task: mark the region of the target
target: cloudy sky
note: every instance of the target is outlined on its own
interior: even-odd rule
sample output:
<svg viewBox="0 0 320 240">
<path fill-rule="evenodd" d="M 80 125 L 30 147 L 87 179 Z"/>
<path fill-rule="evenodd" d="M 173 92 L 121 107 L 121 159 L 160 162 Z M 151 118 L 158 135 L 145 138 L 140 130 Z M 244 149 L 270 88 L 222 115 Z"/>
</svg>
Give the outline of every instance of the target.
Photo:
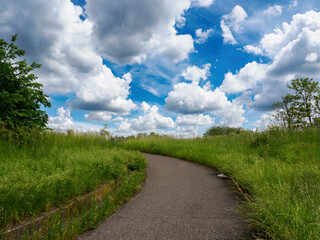
<svg viewBox="0 0 320 240">
<path fill-rule="evenodd" d="M 57 0 L 53 1 L 35 0 L 0 0 L 0 37 L 9 42 L 12 35 L 18 34 L 17 45 L 26 51 L 26 57 L 29 62 L 35 61 L 43 65 L 35 72 L 49 97 L 53 107 L 46 110 L 50 117 L 50 127 L 59 130 L 75 129 L 80 131 L 101 129 L 106 122 L 114 135 L 129 135 L 141 132 L 156 132 L 188 137 L 202 134 L 209 127 L 215 125 L 223 125 L 248 128 L 262 128 L 268 124 L 268 115 L 271 105 L 287 93 L 287 85 L 293 78 L 308 77 L 320 80 L 320 6 L 317 0 L 271 0 L 267 1 L 249 0 L 104 0 Z"/>
</svg>

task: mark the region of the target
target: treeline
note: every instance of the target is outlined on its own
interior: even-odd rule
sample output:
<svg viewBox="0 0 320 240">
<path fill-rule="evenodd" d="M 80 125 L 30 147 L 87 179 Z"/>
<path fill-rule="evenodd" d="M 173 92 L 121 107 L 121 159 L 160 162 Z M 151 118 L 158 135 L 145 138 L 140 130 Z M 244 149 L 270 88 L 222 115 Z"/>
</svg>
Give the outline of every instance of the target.
<svg viewBox="0 0 320 240">
<path fill-rule="evenodd" d="M 317 82 L 312 79 L 306 78 L 299 78 L 291 81 L 292 82 L 286 86 L 293 91 L 282 98 L 282 101 L 277 102 L 273 104 L 273 108 L 275 120 L 276 120 L 275 124 L 280 126 L 282 128 L 290 130 L 295 129 L 302 129 L 308 127 L 320 127 L 320 89 Z"/>
</svg>

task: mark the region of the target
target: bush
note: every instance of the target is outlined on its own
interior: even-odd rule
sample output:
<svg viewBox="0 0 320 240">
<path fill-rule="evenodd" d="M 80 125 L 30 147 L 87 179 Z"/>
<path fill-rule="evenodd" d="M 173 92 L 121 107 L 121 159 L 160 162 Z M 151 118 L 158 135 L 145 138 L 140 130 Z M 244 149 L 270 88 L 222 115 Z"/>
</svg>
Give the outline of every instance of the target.
<svg viewBox="0 0 320 240">
<path fill-rule="evenodd" d="M 235 128 L 224 126 L 215 126 L 210 128 L 204 133 L 204 137 L 214 136 L 223 135 L 236 134 L 240 134 L 241 131 L 245 131 L 241 128 Z"/>
</svg>

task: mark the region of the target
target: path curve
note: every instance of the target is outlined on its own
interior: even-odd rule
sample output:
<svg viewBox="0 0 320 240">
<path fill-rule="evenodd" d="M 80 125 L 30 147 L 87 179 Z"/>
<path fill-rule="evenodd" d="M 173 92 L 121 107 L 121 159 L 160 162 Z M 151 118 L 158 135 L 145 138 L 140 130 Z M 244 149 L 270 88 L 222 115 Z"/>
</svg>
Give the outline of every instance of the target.
<svg viewBox="0 0 320 240">
<path fill-rule="evenodd" d="M 221 240 L 228 239 L 248 239 L 250 235 L 247 230 L 248 225 L 245 220 L 235 213 L 236 208 L 238 203 L 228 181 L 217 177 L 218 173 L 207 167 L 177 159 L 149 154 L 145 154 L 148 160 L 147 173 L 147 179 L 140 192 L 129 202 L 104 221 L 100 223 L 96 229 L 88 232 L 79 238 L 79 240 L 120 239 L 134 239 L 138 240 L 145 239 L 217 239 Z"/>
</svg>

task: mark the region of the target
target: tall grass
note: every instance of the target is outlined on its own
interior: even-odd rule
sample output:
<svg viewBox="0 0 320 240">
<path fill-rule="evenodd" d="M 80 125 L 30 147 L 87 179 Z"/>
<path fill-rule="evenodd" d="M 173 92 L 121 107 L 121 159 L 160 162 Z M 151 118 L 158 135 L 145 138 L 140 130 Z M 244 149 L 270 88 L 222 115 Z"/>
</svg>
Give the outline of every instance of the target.
<svg viewBox="0 0 320 240">
<path fill-rule="evenodd" d="M 40 213 L 62 205 L 66 203 L 75 196 L 81 195 L 85 193 L 93 190 L 101 184 L 124 178 L 133 171 L 144 173 L 144 168 L 146 164 L 145 158 L 139 153 L 116 148 L 111 146 L 109 141 L 100 136 L 86 135 L 67 135 L 61 134 L 48 133 L 44 134 L 35 134 L 27 143 L 17 145 L 15 141 L 0 140 L 0 229 L 3 229 L 13 224 L 35 216 Z"/>
<path fill-rule="evenodd" d="M 265 133 L 243 133 L 226 136 L 219 136 L 189 140 L 178 140 L 166 137 L 153 137 L 127 140 L 122 143 L 126 148 L 139 150 L 152 153 L 171 156 L 188 160 L 212 167 L 233 178 L 245 191 L 250 198 L 245 204 L 249 209 L 246 213 L 253 226 L 261 230 L 261 237 L 272 239 L 299 239 L 303 240 L 310 239 L 320 239 L 320 129 L 307 129 L 309 130 L 288 132 L 282 131 L 273 131 Z"/>
</svg>

